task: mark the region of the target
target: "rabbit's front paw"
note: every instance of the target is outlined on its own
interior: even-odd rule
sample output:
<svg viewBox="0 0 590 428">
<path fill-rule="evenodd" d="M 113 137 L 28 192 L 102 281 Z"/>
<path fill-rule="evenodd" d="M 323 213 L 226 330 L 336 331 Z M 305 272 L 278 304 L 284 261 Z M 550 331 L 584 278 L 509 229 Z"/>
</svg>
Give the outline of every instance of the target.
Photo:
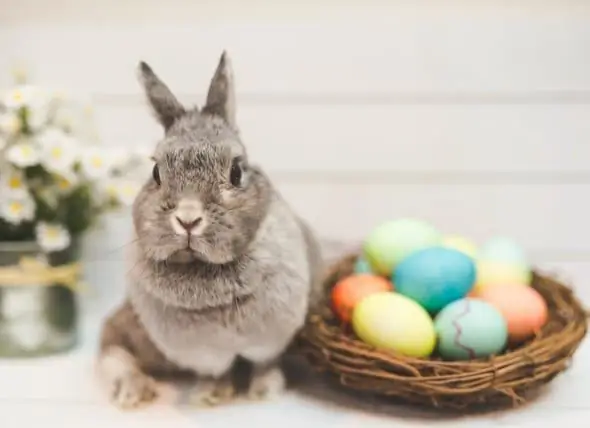
<svg viewBox="0 0 590 428">
<path fill-rule="evenodd" d="M 156 384 L 154 380 L 148 376 L 140 372 L 130 372 L 113 379 L 110 397 L 111 401 L 118 407 L 125 410 L 136 408 L 142 405 L 147 404 L 155 400 L 158 397 Z"/>
<path fill-rule="evenodd" d="M 286 381 L 282 369 L 277 365 L 268 368 L 264 370 L 255 370 L 248 391 L 248 397 L 251 399 L 257 400 L 273 398 L 281 394 L 285 388 Z"/>
<path fill-rule="evenodd" d="M 235 397 L 236 391 L 231 378 L 223 378 L 221 379 L 204 379 L 198 380 L 195 390 L 191 393 L 190 400 L 192 403 L 200 407 L 212 407 L 227 403 Z"/>
</svg>

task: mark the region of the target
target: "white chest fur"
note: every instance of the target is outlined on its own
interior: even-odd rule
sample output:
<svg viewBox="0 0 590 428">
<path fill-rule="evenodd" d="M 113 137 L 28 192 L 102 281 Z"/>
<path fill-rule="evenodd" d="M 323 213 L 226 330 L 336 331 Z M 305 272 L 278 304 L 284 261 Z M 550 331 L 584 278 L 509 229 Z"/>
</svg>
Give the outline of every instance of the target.
<svg viewBox="0 0 590 428">
<path fill-rule="evenodd" d="M 193 370 L 201 375 L 217 377 L 225 373 L 231 366 L 237 356 L 241 356 L 256 363 L 261 363 L 272 360 L 281 354 L 296 332 L 302 326 L 307 303 L 303 293 L 291 300 L 292 310 L 288 312 L 282 307 L 271 308 L 267 312 L 263 308 L 271 303 L 264 299 L 247 301 L 243 307 L 233 309 L 217 315 L 195 313 L 179 308 L 167 307 L 160 301 L 137 287 L 131 287 L 130 294 L 131 300 L 146 330 L 158 348 L 172 361 L 185 368 Z"/>
</svg>

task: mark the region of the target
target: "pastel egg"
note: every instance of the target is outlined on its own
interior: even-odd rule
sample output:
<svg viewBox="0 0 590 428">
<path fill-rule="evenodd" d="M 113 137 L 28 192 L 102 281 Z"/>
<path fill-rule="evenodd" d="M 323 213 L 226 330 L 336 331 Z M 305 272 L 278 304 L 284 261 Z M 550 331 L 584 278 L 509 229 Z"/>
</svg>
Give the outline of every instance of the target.
<svg viewBox="0 0 590 428">
<path fill-rule="evenodd" d="M 435 313 L 450 303 L 466 296 L 473 286 L 476 276 L 475 264 L 472 258 L 459 251 L 440 247 L 433 247 L 416 252 L 404 259 L 395 270 L 393 277 L 397 292 L 408 297 L 422 305 L 428 312 Z"/>
<path fill-rule="evenodd" d="M 524 265 L 508 264 L 502 262 L 483 260 L 478 260 L 476 265 L 477 275 L 475 285 L 473 288 L 473 295 L 479 294 L 484 288 L 498 284 L 530 285 L 532 278 L 532 273 L 528 266 Z"/>
<path fill-rule="evenodd" d="M 454 302 L 447 306 L 437 315 L 434 321 L 435 330 L 438 336 L 438 352 L 442 358 L 449 360 L 467 360 L 481 358 L 501 353 L 506 347 L 508 336 L 508 329 L 506 321 L 500 312 L 489 303 L 476 299 L 465 298 Z"/>
<path fill-rule="evenodd" d="M 351 318 L 354 307 L 364 298 L 374 293 L 392 290 L 392 284 L 383 277 L 370 274 L 356 274 L 347 277 L 339 281 L 333 288 L 331 294 L 332 306 L 333 310 L 340 320 L 344 322 L 349 322 Z"/>
<path fill-rule="evenodd" d="M 528 265 L 527 257 L 522 247 L 520 246 L 513 240 L 505 237 L 496 237 L 488 241 L 480 248 L 479 258 L 489 261 L 520 265 L 521 266 Z"/>
<path fill-rule="evenodd" d="M 358 274 L 361 273 L 372 273 L 372 270 L 370 265 L 366 258 L 362 256 L 361 256 L 359 257 L 358 257 L 354 265 L 354 272 Z"/>
<path fill-rule="evenodd" d="M 548 309 L 547 304 L 543 298 L 534 288 L 511 285 L 510 284 L 484 288 L 479 294 L 479 298 L 493 306 L 500 311 L 506 320 L 510 342 L 515 344 L 527 340 L 540 330 L 546 323 L 548 316 Z"/>
<path fill-rule="evenodd" d="M 477 248 L 475 244 L 471 241 L 461 236 L 457 235 L 449 235 L 444 237 L 443 237 L 441 245 L 443 247 L 457 250 L 475 259 L 477 252 Z"/>
<path fill-rule="evenodd" d="M 390 276 L 396 266 L 405 258 L 409 255 L 419 250 L 439 244 L 441 240 L 441 236 L 435 227 L 428 223 L 417 219 L 406 218 L 392 221 L 382 224 L 374 229 L 369 235 L 365 241 L 363 247 L 364 255 L 370 264 L 373 271 L 378 274 L 386 276 Z"/>
<path fill-rule="evenodd" d="M 434 350 L 436 343 L 436 337 L 433 322 L 428 313 L 417 303 L 399 294 L 390 292 L 384 292 L 370 295 L 362 300 L 353 311 L 352 322 L 353 330 L 360 339 L 366 343 L 377 348 L 397 352 L 404 355 L 415 357 L 428 357 Z"/>
</svg>

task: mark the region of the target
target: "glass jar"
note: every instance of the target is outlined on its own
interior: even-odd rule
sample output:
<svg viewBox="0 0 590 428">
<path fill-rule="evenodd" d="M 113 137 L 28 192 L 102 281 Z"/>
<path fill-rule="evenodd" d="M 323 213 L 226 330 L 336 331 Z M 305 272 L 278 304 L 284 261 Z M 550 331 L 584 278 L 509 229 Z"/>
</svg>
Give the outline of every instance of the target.
<svg viewBox="0 0 590 428">
<path fill-rule="evenodd" d="M 15 284 L 0 275 L 0 357 L 24 357 L 45 356 L 68 351 L 76 345 L 78 337 L 78 304 L 76 292 L 69 286 L 58 283 L 25 283 Z M 65 266 L 78 261 L 78 245 L 74 244 L 65 251 L 48 254 L 44 254 L 35 242 L 0 242 L 0 271 L 8 269 L 12 271 L 20 266 L 24 260 L 39 262 L 38 266 L 52 267 Z"/>
</svg>

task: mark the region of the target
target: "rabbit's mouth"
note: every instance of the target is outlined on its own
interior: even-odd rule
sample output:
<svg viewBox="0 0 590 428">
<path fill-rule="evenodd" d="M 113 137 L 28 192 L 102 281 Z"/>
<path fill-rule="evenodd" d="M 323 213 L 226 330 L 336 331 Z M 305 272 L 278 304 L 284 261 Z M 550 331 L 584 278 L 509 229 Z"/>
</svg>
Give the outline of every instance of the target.
<svg viewBox="0 0 590 428">
<path fill-rule="evenodd" d="M 168 261 L 174 263 L 182 263 L 184 264 L 193 262 L 197 260 L 197 256 L 195 252 L 192 248 L 188 247 L 183 249 L 182 249 L 175 252 L 169 257 Z"/>
</svg>

